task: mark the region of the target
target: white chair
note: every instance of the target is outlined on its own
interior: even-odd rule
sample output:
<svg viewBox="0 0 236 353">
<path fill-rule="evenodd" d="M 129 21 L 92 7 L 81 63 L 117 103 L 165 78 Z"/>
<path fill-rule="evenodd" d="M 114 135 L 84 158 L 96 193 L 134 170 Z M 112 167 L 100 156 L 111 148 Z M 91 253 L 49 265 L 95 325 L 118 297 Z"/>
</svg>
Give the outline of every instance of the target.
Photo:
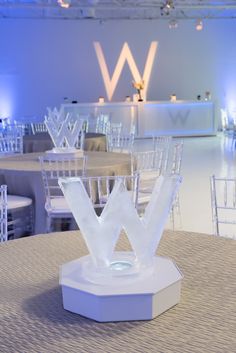
<svg viewBox="0 0 236 353">
<path fill-rule="evenodd" d="M 7 186 L 5 185 L 1 185 L 0 188 L 0 242 L 4 242 L 8 240 L 7 227 Z"/>
<path fill-rule="evenodd" d="M 98 133 L 107 134 L 108 130 L 109 132 L 110 124 L 110 115 L 106 114 L 99 114 L 96 119 L 96 123 L 95 132 Z"/>
<path fill-rule="evenodd" d="M 227 110 L 222 108 L 220 109 L 221 113 L 221 123 L 222 131 L 226 134 L 228 133 L 231 128 L 230 123 L 230 122 Z"/>
<path fill-rule="evenodd" d="M 5 185 L 0 186 L 1 194 L 0 206 L 1 212 L 1 218 L 0 225 L 1 223 L 1 228 L 0 243 L 11 239 L 15 239 L 24 236 L 33 234 L 33 217 L 32 200 L 26 197 L 15 195 L 7 195 L 7 186 Z"/>
<path fill-rule="evenodd" d="M 136 172 L 140 173 L 140 181 L 138 201 L 139 209 L 141 213 L 145 210 L 144 209 L 149 201 L 152 193 L 153 188 L 157 178 L 162 174 L 165 174 L 166 170 L 165 169 L 166 166 L 164 158 L 164 154 L 163 149 L 157 148 L 155 150 L 140 152 L 133 152 L 131 156 L 132 174 Z"/>
<path fill-rule="evenodd" d="M 230 136 L 231 134 L 231 150 L 235 150 L 236 148 L 236 116 L 234 113 L 232 120 L 233 124 L 232 129 Z"/>
<path fill-rule="evenodd" d="M 214 233 L 215 235 L 228 237 L 236 239 L 236 178 L 218 178 L 214 175 L 210 177 L 211 193 L 211 197 L 212 217 Z"/>
<path fill-rule="evenodd" d="M 31 129 L 34 136 L 37 133 L 47 132 L 47 128 L 44 122 L 40 122 L 38 123 L 31 123 Z"/>
<path fill-rule="evenodd" d="M 39 158 L 40 162 L 46 200 L 45 205 L 45 209 L 47 213 L 47 232 L 51 232 L 53 228 L 52 221 L 58 219 L 63 219 L 66 223 L 70 223 L 73 218 L 72 214 L 66 202 L 58 183 L 59 178 L 84 176 L 86 168 L 87 157 L 85 156 L 78 158 L 57 159 L 55 158 L 51 159 L 46 156 L 40 156 Z"/>
<path fill-rule="evenodd" d="M 8 239 L 15 239 L 24 236 L 32 235 L 34 231 L 33 210 L 33 202 L 31 198 L 17 195 L 8 194 L 7 197 L 8 221 Z"/>
<path fill-rule="evenodd" d="M 7 126 L 6 126 L 0 137 L 0 156 L 6 156 L 11 155 L 17 153 L 23 153 L 23 130 L 21 126 L 13 125 L 9 125 Z"/>
<path fill-rule="evenodd" d="M 124 183 L 126 187 L 130 192 L 135 206 L 137 206 L 138 197 L 139 189 L 139 174 L 135 173 L 134 175 L 130 175 L 104 176 L 95 176 L 93 177 L 87 176 L 79 178 L 82 180 L 86 190 L 92 202 L 95 209 L 99 209 L 101 211 L 104 207 L 111 192 L 115 182 L 121 179 Z"/>
<path fill-rule="evenodd" d="M 22 129 L 22 132 L 23 136 L 26 135 L 32 135 L 31 123 L 24 123 L 15 121 L 15 125 L 21 129 Z"/>
<path fill-rule="evenodd" d="M 182 140 L 177 140 L 179 141 L 174 142 L 171 147 L 169 158 L 168 166 L 170 174 L 179 174 L 181 173 L 181 169 L 182 163 L 183 153 L 184 141 Z"/>
<path fill-rule="evenodd" d="M 176 142 L 171 146 L 171 150 L 169 156 L 169 161 L 167 167 L 167 169 L 168 173 L 176 175 L 181 175 L 181 170 L 183 154 L 183 148 L 184 144 L 183 140 L 180 140 Z M 173 230 L 182 228 L 182 224 L 181 213 L 180 203 L 179 192 L 178 192 L 175 199 L 170 216 Z"/>
<path fill-rule="evenodd" d="M 107 134 L 107 151 L 111 152 L 126 153 L 131 153 L 133 149 L 134 141 L 134 136 L 135 136 L 133 132 L 127 134 L 123 134 L 118 131 L 112 131 L 112 130 L 108 133 Z"/>
<path fill-rule="evenodd" d="M 164 148 L 165 146 L 170 147 L 170 145 L 172 141 L 172 136 L 153 136 L 152 139 L 152 149 L 155 150 L 157 148 Z"/>
<path fill-rule="evenodd" d="M 165 168 L 167 168 L 167 164 L 169 159 L 169 155 L 170 149 L 172 142 L 172 136 L 153 136 L 152 139 L 152 149 L 154 150 L 158 148 L 161 149 L 163 149 L 163 155 L 164 153 L 163 159 L 164 157 Z"/>
<path fill-rule="evenodd" d="M 109 124 L 107 133 L 109 134 L 110 133 L 118 135 L 121 135 L 122 134 L 122 130 L 123 128 L 122 123 L 114 123 L 110 122 Z"/>
</svg>

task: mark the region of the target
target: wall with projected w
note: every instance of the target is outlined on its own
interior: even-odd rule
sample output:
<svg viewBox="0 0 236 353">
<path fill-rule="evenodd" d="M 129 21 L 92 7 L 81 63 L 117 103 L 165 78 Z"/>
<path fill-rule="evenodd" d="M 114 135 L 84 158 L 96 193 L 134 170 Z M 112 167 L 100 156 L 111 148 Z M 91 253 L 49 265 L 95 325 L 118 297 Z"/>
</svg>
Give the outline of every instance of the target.
<svg viewBox="0 0 236 353">
<path fill-rule="evenodd" d="M 233 112 L 236 108 L 236 49 L 234 35 L 236 31 L 236 22 L 232 20 L 217 20 L 205 21 L 203 31 L 196 31 L 194 21 L 180 21 L 178 28 L 170 30 L 166 21 L 108 21 L 102 24 L 96 21 L 28 20 L 1 20 L 0 27 L 1 34 L 0 45 L 0 117 L 10 116 L 15 119 L 35 116 L 38 120 L 43 119 L 47 107 L 59 106 L 66 97 L 68 101 L 89 102 L 96 102 L 99 96 L 103 96 L 106 101 L 110 100 L 114 102 L 123 101 L 127 95 L 132 97 L 135 92 L 131 82 L 143 78 L 146 82 L 145 92 L 147 100 L 168 100 L 171 94 L 176 94 L 177 99 L 190 100 L 195 100 L 198 95 L 204 97 L 206 91 L 210 91 L 218 112 L 221 107 L 226 107 Z M 105 72 L 102 62 L 106 64 Z"/>
</svg>

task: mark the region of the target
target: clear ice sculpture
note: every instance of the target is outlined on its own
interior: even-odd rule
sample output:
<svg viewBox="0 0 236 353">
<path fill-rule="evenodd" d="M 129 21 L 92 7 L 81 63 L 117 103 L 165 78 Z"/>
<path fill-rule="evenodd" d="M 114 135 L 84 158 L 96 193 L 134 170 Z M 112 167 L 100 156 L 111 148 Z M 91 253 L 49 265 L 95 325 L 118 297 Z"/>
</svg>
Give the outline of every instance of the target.
<svg viewBox="0 0 236 353">
<path fill-rule="evenodd" d="M 84 133 L 83 129 L 85 120 L 76 118 L 76 120 L 72 114 L 68 113 L 65 116 L 63 109 L 57 110 L 55 107 L 52 111 L 50 108 L 47 108 L 49 114 L 46 116 L 44 121 L 47 128 L 49 134 L 52 140 L 55 147 L 55 151 L 62 152 L 65 148 L 68 150 L 74 151 L 79 139 L 80 139 L 80 148 L 83 147 L 84 139 Z"/>
<path fill-rule="evenodd" d="M 83 266 L 84 276 L 92 282 L 99 283 L 107 283 L 110 277 L 117 276 L 123 281 L 125 276 L 130 278 L 134 275 L 148 273 L 147 269 L 152 270 L 154 262 L 155 253 L 160 242 L 164 227 L 177 192 L 182 179 L 179 175 L 171 175 L 157 178 L 149 203 L 146 208 L 144 215 L 140 218 L 134 205 L 130 194 L 127 190 L 121 179 L 117 179 L 105 206 L 100 216 L 96 215 L 93 205 L 80 178 L 59 178 L 59 184 L 64 194 L 66 200 L 73 214 L 88 248 L 90 255 L 86 259 Z M 125 231 L 134 252 L 115 252 L 115 247 L 122 229 Z"/>
<path fill-rule="evenodd" d="M 80 178 L 59 179 L 59 183 L 88 247 L 90 254 L 69 262 L 62 265 L 60 271 L 60 284 L 62 289 L 63 307 L 67 310 L 100 322 L 142 320 L 150 320 L 179 303 L 181 294 L 181 283 L 183 276 L 173 261 L 167 257 L 154 256 L 161 239 L 163 228 L 182 178 L 176 175 L 161 177 L 157 179 L 150 201 L 142 218 L 139 217 L 132 201 L 132 197 L 123 183 L 122 179 L 118 177 L 100 217 L 95 214 L 93 204 L 88 195 Z M 124 229 L 134 251 L 115 251 L 116 244 L 122 229 Z"/>
</svg>

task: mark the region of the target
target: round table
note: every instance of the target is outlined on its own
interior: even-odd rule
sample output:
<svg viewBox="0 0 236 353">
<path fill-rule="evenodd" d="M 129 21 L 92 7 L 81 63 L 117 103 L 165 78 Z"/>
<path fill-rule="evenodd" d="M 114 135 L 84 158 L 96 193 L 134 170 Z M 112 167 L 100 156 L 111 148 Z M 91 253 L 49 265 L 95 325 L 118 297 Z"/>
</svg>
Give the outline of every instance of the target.
<svg viewBox="0 0 236 353">
<path fill-rule="evenodd" d="M 224 352 L 231 353 L 235 352 L 236 343 L 235 324 L 236 320 L 235 301 L 236 286 L 235 275 L 236 241 L 219 237 L 181 231 L 177 232 L 166 232 L 162 237 L 158 251 L 159 255 L 170 258 L 174 260 L 184 276 L 180 303 L 152 321 L 145 321 L 98 323 L 67 311 L 63 309 L 61 290 L 59 286 L 59 269 L 62 264 L 86 255 L 88 251 L 80 232 L 71 232 L 57 233 L 25 238 L 0 244 L 1 272 L 0 270 L 1 292 L 0 321 L 2 329 L 0 333 L 0 352 L 50 353 L 61 352 L 79 353 L 118 352 L 132 353 L 136 352 L 151 353 L 161 352 L 166 353 L 217 353 Z M 131 249 L 127 237 L 121 236 L 117 248 L 122 251 Z"/>
<path fill-rule="evenodd" d="M 12 194 L 26 196 L 32 198 L 35 206 L 35 234 L 46 232 L 46 223 L 45 198 L 44 189 L 38 157 L 44 153 L 30 153 L 28 154 L 18 155 L 0 159 L 0 167 L 1 183 L 7 184 L 9 194 Z M 85 153 L 88 157 L 86 170 L 87 176 L 123 175 L 127 175 L 131 174 L 131 164 L 130 155 L 126 154 L 106 152 L 101 152 L 89 151 Z"/>
<path fill-rule="evenodd" d="M 43 133 L 38 133 L 34 135 L 27 135 L 23 136 L 23 152 L 25 153 L 44 152 L 48 150 L 51 150 L 54 146 L 50 136 L 47 132 L 41 132 Z M 85 151 L 106 151 L 107 149 L 106 137 L 104 134 L 96 133 L 86 133 L 85 135 L 84 148 Z"/>
</svg>

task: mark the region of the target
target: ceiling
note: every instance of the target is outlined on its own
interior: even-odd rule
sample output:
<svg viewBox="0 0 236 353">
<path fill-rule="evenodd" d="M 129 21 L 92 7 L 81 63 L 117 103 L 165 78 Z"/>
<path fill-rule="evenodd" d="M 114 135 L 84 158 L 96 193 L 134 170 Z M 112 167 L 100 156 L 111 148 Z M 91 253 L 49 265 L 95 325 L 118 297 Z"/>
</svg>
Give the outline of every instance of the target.
<svg viewBox="0 0 236 353">
<path fill-rule="evenodd" d="M 158 0 L 68 0 L 0 0 L 0 18 L 23 18 L 56 19 L 76 19 L 80 20 L 85 19 L 98 20 L 129 19 L 199 19 L 223 19 L 227 18 L 231 19 L 236 18 L 236 0 Z M 63 3 L 70 6 L 67 9 L 60 6 L 59 2 Z"/>
</svg>

